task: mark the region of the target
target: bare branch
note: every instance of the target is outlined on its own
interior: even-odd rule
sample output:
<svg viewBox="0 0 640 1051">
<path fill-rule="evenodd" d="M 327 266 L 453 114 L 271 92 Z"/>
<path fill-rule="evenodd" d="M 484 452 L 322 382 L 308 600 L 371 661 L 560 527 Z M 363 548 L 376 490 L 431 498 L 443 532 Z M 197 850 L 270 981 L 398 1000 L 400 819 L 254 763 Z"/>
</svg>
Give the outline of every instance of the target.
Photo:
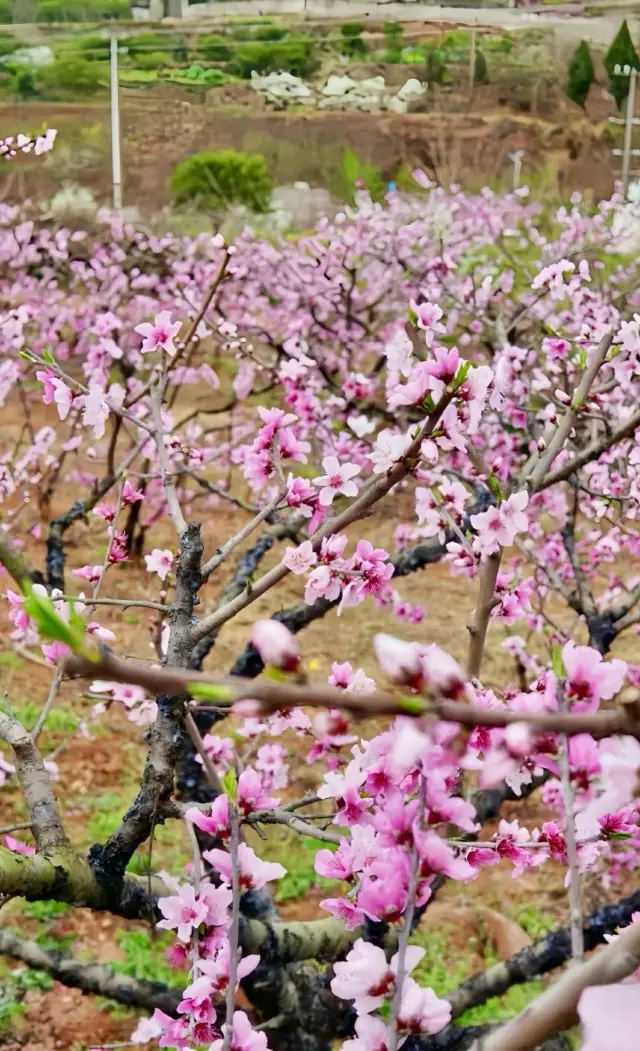
<svg viewBox="0 0 640 1051">
<path fill-rule="evenodd" d="M 62 681 L 63 675 L 62 671 L 58 668 L 55 672 L 51 682 L 47 698 L 38 718 L 31 732 L 32 741 L 35 743 L 39 734 L 43 727 L 54 703 L 57 692 Z"/>
<path fill-rule="evenodd" d="M 107 606 L 123 608 L 123 609 L 137 607 L 146 608 L 165 613 L 169 612 L 171 607 L 164 604 L 142 599 L 95 598 L 91 597 L 91 606 Z M 63 595 L 64 600 L 72 602 L 84 602 L 87 600 L 78 595 Z"/>
<path fill-rule="evenodd" d="M 31 967 L 48 973 L 64 985 L 81 989 L 86 993 L 93 993 L 127 1005 L 152 1011 L 157 1007 L 173 1017 L 183 994 L 177 989 L 172 989 L 159 982 L 151 982 L 120 974 L 107 965 L 78 961 L 58 951 L 49 950 L 8 930 L 0 930 L 0 953 L 22 961 Z"/>
<path fill-rule="evenodd" d="M 225 699 L 215 701 L 215 709 L 230 706 L 236 699 L 253 698 L 268 711 L 302 706 L 344 709 L 363 716 L 404 714 L 429 720 L 438 719 L 459 723 L 464 726 L 483 726 L 502 727 L 524 721 L 538 731 L 574 734 L 591 733 L 596 739 L 623 733 L 640 739 L 640 715 L 636 709 L 636 692 L 632 694 L 631 700 L 615 709 L 589 713 L 523 713 L 501 708 L 487 709 L 459 702 L 439 699 L 425 700 L 421 698 L 379 693 L 360 695 L 327 686 L 298 686 L 265 678 L 257 680 L 215 676 L 175 667 L 159 668 L 131 660 L 123 660 L 103 649 L 101 658 L 94 663 L 75 656 L 67 657 L 62 664 L 66 675 L 93 678 L 98 674 L 108 680 L 144 686 L 154 691 L 185 694 L 199 684 L 209 684 L 226 688 Z M 193 706 L 206 710 L 207 704 Z"/>
<path fill-rule="evenodd" d="M 569 743 L 566 735 L 561 735 L 558 762 L 560 772 L 564 810 L 564 830 L 567 860 L 569 885 L 568 886 L 572 955 L 573 960 L 580 962 L 584 957 L 583 921 L 581 903 L 581 882 L 574 809 L 574 795 L 571 783 L 571 774 L 569 758 Z M 559 710 L 566 712 L 567 708 L 564 690 L 559 687 Z"/>
<path fill-rule="evenodd" d="M 280 824 L 285 825 L 301 835 L 314 838 L 324 842 L 340 844 L 345 836 L 319 828 L 300 818 L 296 814 L 281 808 L 275 808 L 271 810 L 253 811 L 244 819 L 244 823 L 253 825 L 264 824 Z"/>
</svg>

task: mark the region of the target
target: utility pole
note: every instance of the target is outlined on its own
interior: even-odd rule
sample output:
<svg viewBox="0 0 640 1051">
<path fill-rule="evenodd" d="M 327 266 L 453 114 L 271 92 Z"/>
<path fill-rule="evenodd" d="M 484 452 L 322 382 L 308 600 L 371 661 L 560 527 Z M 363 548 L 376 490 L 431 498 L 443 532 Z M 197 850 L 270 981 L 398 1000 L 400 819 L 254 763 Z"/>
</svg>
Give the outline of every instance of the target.
<svg viewBox="0 0 640 1051">
<path fill-rule="evenodd" d="M 111 140 L 113 199 L 113 207 L 116 212 L 120 212 L 122 208 L 122 191 L 120 145 L 120 126 L 118 76 L 118 41 L 115 35 L 112 35 L 110 41 L 110 90 Z"/>
<path fill-rule="evenodd" d="M 508 154 L 509 159 L 513 162 L 513 167 L 512 190 L 514 191 L 519 188 L 523 154 L 524 150 L 516 150 Z"/>
<path fill-rule="evenodd" d="M 469 67 L 469 90 L 471 95 L 473 95 L 475 82 L 476 58 L 476 30 L 474 27 L 470 32 L 470 44 Z"/>
<path fill-rule="evenodd" d="M 632 150 L 632 140 L 633 128 L 637 121 L 634 117 L 635 102 L 637 79 L 637 70 L 629 65 L 615 65 L 613 75 L 629 77 L 629 85 L 626 109 L 624 121 L 624 139 L 622 153 L 622 169 L 621 173 L 622 189 L 622 197 L 626 200 L 628 190 L 630 170 L 630 159 L 632 155 L 636 155 L 637 151 Z M 619 155 L 620 150 L 614 150 L 614 155 Z M 617 119 L 613 118 L 613 122 L 618 123 Z"/>
</svg>

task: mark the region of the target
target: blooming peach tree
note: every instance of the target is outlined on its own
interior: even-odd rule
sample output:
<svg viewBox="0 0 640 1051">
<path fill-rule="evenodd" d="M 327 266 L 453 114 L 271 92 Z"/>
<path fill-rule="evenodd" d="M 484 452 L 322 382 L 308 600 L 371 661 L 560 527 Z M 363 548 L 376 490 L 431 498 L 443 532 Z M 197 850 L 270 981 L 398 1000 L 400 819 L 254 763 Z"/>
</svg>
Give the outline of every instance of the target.
<svg viewBox="0 0 640 1051">
<path fill-rule="evenodd" d="M 49 970 L 61 980 L 146 1009 L 131 1043 L 213 1051 L 386 1051 L 474 1047 L 488 1051 L 527 1051 L 581 1019 L 587 1051 L 622 1051 L 640 1019 L 634 972 L 640 964 L 640 891 L 590 917 L 583 916 L 582 875 L 590 870 L 609 886 L 638 867 L 639 667 L 609 654 L 617 639 L 640 624 L 637 517 L 640 482 L 640 296 L 636 261 L 619 257 L 610 230 L 616 200 L 589 211 L 577 199 L 549 213 L 526 194 L 467 196 L 433 187 L 418 172 L 415 197 L 391 192 L 382 206 L 360 194 L 355 207 L 296 241 L 272 242 L 247 230 L 230 246 L 219 236 L 155 236 L 105 212 L 91 232 L 60 227 L 32 211 L 1 204 L 0 403 L 21 413 L 22 425 L 0 453 L 3 589 L 14 647 L 51 665 L 52 682 L 35 727 L 22 727 L 9 710 L 0 710 L 0 779 L 21 787 L 30 817 L 0 848 L 0 895 L 56 900 L 152 922 L 176 935 L 169 959 L 190 973 L 184 990 L 132 980 L 0 933 L 0 950 Z M 514 879 L 535 866 L 560 866 L 566 874 L 568 928 L 441 996 L 411 977 L 423 953 L 410 936 L 446 879 L 466 883 L 493 865 L 510 866 Z M 94 720 L 107 720 L 117 704 L 139 729 L 147 760 L 138 794 L 112 835 L 83 855 L 69 842 L 56 798 L 54 765 L 37 748 L 63 678 L 89 682 Z M 245 835 L 271 823 L 316 840 L 315 871 L 343 888 L 320 903 L 327 918 L 302 923 L 282 921 L 271 894 L 288 861 L 265 861 Z M 401 579 L 441 559 L 467 581 L 476 605 L 462 663 L 430 641 L 428 611 L 403 599 Z M 328 683 L 315 676 L 297 636 L 320 616 L 354 618 L 365 601 L 384 609 L 389 629 L 370 640 L 379 678 L 355 667 L 347 636 L 337 633 Z M 570 960 L 573 964 L 528 1010 L 503 1026 L 463 1028 L 453 1021 L 469 1007 Z M 128 866 L 157 823 L 183 823 L 193 852 L 188 868 L 139 878 Z M 127 657 L 128 640 L 103 622 L 110 607 L 149 609 L 152 660 Z M 217 667 L 215 644 L 222 627 L 259 600 L 261 611 L 231 669 Z M 481 830 L 503 803 L 538 792 L 549 816 L 538 828 L 500 819 L 493 835 Z M 82 565 L 68 539 L 89 519 L 104 539 L 104 554 Z M 512 678 L 497 683 L 482 673 L 487 635 L 513 659 Z M 315 770 L 315 791 L 296 799 L 286 759 L 295 749 Z M 396 519 L 392 551 L 378 545 L 370 513 L 379 504 Z M 124 568 L 137 560 L 148 574 L 144 595 L 126 594 Z M 276 586 L 286 577 L 299 578 L 299 603 L 282 610 Z M 242 525 L 223 540 L 209 528 L 232 510 Z M 263 559 L 279 546 L 280 558 L 261 573 Z M 78 498 L 59 510 L 69 482 Z M 17 139 L 4 152 L 39 144 Z"/>
</svg>

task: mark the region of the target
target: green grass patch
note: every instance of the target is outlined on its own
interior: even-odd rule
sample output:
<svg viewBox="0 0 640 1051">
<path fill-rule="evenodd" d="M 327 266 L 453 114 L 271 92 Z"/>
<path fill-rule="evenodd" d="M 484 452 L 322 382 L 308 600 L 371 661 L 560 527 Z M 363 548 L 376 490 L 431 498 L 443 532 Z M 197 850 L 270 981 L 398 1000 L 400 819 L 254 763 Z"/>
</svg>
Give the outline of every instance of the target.
<svg viewBox="0 0 640 1051">
<path fill-rule="evenodd" d="M 540 909 L 533 905 L 528 905 L 514 913 L 514 919 L 530 937 L 534 942 L 542 938 L 551 931 L 557 928 L 557 921 L 553 914 Z"/>
<path fill-rule="evenodd" d="M 425 949 L 425 955 L 418 965 L 412 972 L 412 976 L 420 985 L 431 987 L 438 996 L 446 998 L 448 992 L 471 976 L 474 971 L 473 956 L 477 954 L 479 947 L 475 938 L 469 941 L 467 954 L 451 951 L 451 928 L 443 928 L 438 931 L 416 931 L 409 941 Z M 455 1022 L 461 1025 L 474 1025 L 511 1018 L 517 1014 L 543 991 L 544 985 L 539 981 L 533 981 L 510 988 L 503 996 L 492 998 L 485 1003 L 463 1013 Z M 497 961 L 497 957 L 489 949 L 483 952 L 487 966 Z"/>
<path fill-rule="evenodd" d="M 27 901 L 24 903 L 23 910 L 26 916 L 33 919 L 48 922 L 65 914 L 68 907 L 65 903 L 49 900 L 43 900 L 41 901 Z"/>
<path fill-rule="evenodd" d="M 45 732 L 69 733 L 75 732 L 79 724 L 79 717 L 70 706 L 62 704 L 54 704 L 47 717 L 45 725 Z M 11 705 L 16 717 L 21 724 L 30 727 L 34 725 L 42 711 L 42 704 L 31 701 Z"/>
<path fill-rule="evenodd" d="M 170 967 L 164 955 L 165 950 L 175 941 L 174 936 L 169 932 L 156 933 L 153 937 L 146 930 L 122 930 L 116 934 L 116 939 L 125 956 L 125 961 L 114 962 L 113 967 L 120 973 L 138 980 L 157 981 L 176 988 L 182 988 L 187 978 L 187 972 Z"/>
<path fill-rule="evenodd" d="M 91 842 L 104 842 L 118 827 L 125 808 L 125 804 L 121 796 L 115 793 L 104 793 L 93 798 L 93 805 L 99 810 L 88 818 L 86 829 Z"/>
<path fill-rule="evenodd" d="M 0 987 L 0 1031 L 8 1029 L 12 1023 L 23 1009 L 22 1000 L 26 992 L 31 989 L 50 990 L 53 985 L 53 979 L 44 972 L 25 967 L 21 967 L 15 970 L 7 972 Z"/>
<path fill-rule="evenodd" d="M 18 670 L 24 667 L 24 662 L 14 651 L 7 650 L 0 652 L 0 667 L 10 668 Z"/>
<path fill-rule="evenodd" d="M 291 902 L 301 899 L 312 890 L 320 888 L 329 892 L 344 886 L 341 882 L 332 881 L 318 875 L 313 867 L 317 850 L 333 846 L 309 837 L 302 837 L 288 829 L 273 826 L 266 830 L 267 839 L 262 841 L 252 835 L 251 844 L 262 859 L 272 861 L 279 861 L 284 864 L 287 871 L 285 876 L 274 884 L 274 896 L 277 903 Z"/>
<path fill-rule="evenodd" d="M 479 1025 L 485 1023 L 506 1020 L 517 1015 L 544 991 L 545 985 L 540 981 L 534 980 L 511 988 L 502 996 L 489 999 L 483 1004 L 464 1012 L 456 1021 L 462 1026 L 469 1025 Z"/>
</svg>

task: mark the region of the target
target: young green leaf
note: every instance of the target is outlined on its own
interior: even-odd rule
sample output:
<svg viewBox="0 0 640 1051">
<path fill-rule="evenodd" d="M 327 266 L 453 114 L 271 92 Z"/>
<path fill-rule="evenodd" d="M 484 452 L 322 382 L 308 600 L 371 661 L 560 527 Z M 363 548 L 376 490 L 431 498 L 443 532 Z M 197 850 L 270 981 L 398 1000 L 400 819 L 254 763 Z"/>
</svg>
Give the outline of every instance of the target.
<svg viewBox="0 0 640 1051">
<path fill-rule="evenodd" d="M 231 687 L 220 684 L 209 683 L 205 682 L 193 682 L 187 684 L 186 688 L 190 695 L 196 698 L 211 700 L 217 702 L 230 702 L 234 700 L 235 696 L 235 692 Z"/>
</svg>

